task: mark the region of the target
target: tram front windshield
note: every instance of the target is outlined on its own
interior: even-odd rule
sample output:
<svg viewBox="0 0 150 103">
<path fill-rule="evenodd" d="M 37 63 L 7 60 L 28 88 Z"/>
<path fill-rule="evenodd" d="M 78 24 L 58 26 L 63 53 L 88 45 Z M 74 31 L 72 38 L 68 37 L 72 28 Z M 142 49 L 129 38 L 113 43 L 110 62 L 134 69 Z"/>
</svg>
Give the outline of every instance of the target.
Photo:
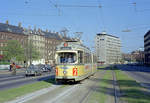
<svg viewBox="0 0 150 103">
<path fill-rule="evenodd" d="M 66 52 L 62 52 L 64 53 L 59 53 L 58 56 L 57 60 L 59 64 L 60 63 L 75 63 L 76 61 L 76 53 L 72 53 L 68 52 L 70 53 Z"/>
</svg>

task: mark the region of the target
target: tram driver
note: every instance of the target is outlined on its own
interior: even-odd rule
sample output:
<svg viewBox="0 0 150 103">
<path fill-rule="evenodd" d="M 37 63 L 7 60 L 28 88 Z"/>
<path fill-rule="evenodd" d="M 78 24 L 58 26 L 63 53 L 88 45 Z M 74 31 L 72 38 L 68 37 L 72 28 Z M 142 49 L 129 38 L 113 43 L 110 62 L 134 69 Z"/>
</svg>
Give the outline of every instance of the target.
<svg viewBox="0 0 150 103">
<path fill-rule="evenodd" d="M 74 57 L 70 54 L 68 58 L 68 63 L 73 63 L 74 62 L 73 58 Z"/>
<path fill-rule="evenodd" d="M 75 61 L 75 55 L 71 53 L 67 53 L 66 55 L 61 55 L 60 58 L 60 63 L 74 63 Z"/>
</svg>

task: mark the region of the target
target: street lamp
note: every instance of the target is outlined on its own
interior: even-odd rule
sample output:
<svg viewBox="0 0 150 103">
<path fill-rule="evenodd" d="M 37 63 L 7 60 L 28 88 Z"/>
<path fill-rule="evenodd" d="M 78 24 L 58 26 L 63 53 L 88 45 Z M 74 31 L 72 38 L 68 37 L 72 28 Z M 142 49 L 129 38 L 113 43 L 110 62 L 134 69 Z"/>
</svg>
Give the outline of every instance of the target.
<svg viewBox="0 0 150 103">
<path fill-rule="evenodd" d="M 126 30 L 122 30 L 122 32 L 131 32 L 131 30 L 129 29 L 124 29 Z"/>
</svg>

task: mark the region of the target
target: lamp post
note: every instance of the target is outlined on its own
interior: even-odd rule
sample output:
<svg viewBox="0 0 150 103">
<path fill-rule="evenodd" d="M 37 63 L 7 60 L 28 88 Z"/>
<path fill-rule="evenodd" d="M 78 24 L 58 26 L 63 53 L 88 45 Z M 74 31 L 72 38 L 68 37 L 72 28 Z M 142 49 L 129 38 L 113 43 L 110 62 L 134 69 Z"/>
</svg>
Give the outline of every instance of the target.
<svg viewBox="0 0 150 103">
<path fill-rule="evenodd" d="M 29 36 L 28 40 L 27 47 L 29 55 L 28 54 L 29 65 L 33 64 L 32 63 L 32 45 L 33 47 L 32 40 L 32 35 L 29 29 L 28 32 Z"/>
<path fill-rule="evenodd" d="M 31 36 L 30 34 L 29 46 L 29 53 L 30 57 L 29 55 L 30 59 L 30 66 L 32 63 L 32 53 L 31 40 Z"/>
</svg>

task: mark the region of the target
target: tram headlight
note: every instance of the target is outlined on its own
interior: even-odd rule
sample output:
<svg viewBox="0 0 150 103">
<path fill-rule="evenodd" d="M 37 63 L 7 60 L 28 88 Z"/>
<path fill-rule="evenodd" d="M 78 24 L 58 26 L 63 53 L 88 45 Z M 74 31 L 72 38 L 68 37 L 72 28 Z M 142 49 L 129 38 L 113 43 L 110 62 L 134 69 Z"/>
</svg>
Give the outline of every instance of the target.
<svg viewBox="0 0 150 103">
<path fill-rule="evenodd" d="M 64 74 L 67 74 L 67 71 L 63 71 Z"/>
</svg>

